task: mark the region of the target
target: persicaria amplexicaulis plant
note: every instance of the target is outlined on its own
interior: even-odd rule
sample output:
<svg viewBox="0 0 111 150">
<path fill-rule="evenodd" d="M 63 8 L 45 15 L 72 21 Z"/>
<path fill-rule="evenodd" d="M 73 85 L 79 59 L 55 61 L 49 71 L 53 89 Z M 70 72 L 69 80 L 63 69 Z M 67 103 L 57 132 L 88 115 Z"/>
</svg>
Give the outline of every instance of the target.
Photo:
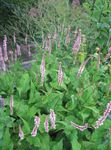
<svg viewBox="0 0 111 150">
<path fill-rule="evenodd" d="M 7 37 L 8 36 L 4 35 L 3 45 L 4 51 L 4 61 L 8 61 L 8 57 L 7 48 Z"/>
<path fill-rule="evenodd" d="M 6 64 L 5 64 L 3 55 L 1 45 L 0 47 L 0 66 L 3 71 L 6 71 Z"/>
<path fill-rule="evenodd" d="M 107 107 L 104 112 L 103 115 L 104 116 L 102 116 L 96 121 L 96 125 L 94 127 L 95 129 L 101 127 L 99 126 L 103 125 L 104 122 L 108 116 L 111 111 L 111 100 L 107 105 Z"/>
<path fill-rule="evenodd" d="M 104 116 L 102 116 L 96 121 L 96 125 L 93 127 L 96 129 L 103 125 L 104 122 L 108 116 L 111 111 L 111 100 L 107 105 L 107 107 L 104 112 L 103 115 Z M 81 131 L 83 131 L 88 128 L 88 123 L 86 123 L 82 126 L 75 123 L 71 121 L 71 126 L 72 126 L 77 129 Z"/>
<path fill-rule="evenodd" d="M 48 133 L 49 131 L 49 126 L 48 117 L 46 117 L 44 124 L 45 131 Z"/>
<path fill-rule="evenodd" d="M 81 130 L 79 131 L 83 131 L 86 130 L 88 127 L 88 123 L 87 123 L 82 126 L 75 123 L 71 121 L 71 126 L 73 126 L 75 128 Z"/>
<path fill-rule="evenodd" d="M 75 42 L 74 41 L 73 48 L 72 49 L 74 54 L 77 54 L 80 48 L 81 44 L 81 30 L 79 28 L 78 35 Z"/>
<path fill-rule="evenodd" d="M 34 137 L 38 134 L 37 133 L 38 128 L 36 124 L 35 124 L 33 129 L 31 133 L 32 137 Z"/>
<path fill-rule="evenodd" d="M 64 75 L 62 69 L 61 62 L 59 63 L 58 76 L 58 84 L 61 85 L 63 81 L 63 77 Z"/>
<path fill-rule="evenodd" d="M 50 56 L 52 48 L 51 45 L 51 35 L 49 34 L 46 40 L 45 45 L 45 51 L 46 49 L 49 53 Z"/>
<path fill-rule="evenodd" d="M 41 79 L 41 83 L 43 84 L 44 83 L 45 75 L 45 56 L 43 55 L 40 67 Z"/>
<path fill-rule="evenodd" d="M 10 111 L 6 111 L 7 107 L 9 109 L 6 102 L 3 113 L 7 112 L 11 119 L 14 118 L 12 123 L 11 130 L 9 127 L 9 134 L 11 134 L 10 138 L 16 133 L 16 125 L 19 126 L 19 134 L 17 128 L 17 136 L 19 135 L 20 140 L 24 139 L 23 144 L 24 146 L 26 141 L 26 143 L 30 144 L 32 149 L 36 144 L 37 146 L 41 143 L 40 147 L 47 141 L 49 141 L 44 138 L 48 138 L 55 143 L 51 138 L 58 141 L 59 134 L 61 134 L 61 141 L 64 140 L 61 133 L 65 132 L 64 133 L 67 138 L 71 137 L 69 140 L 70 144 L 74 142 L 74 146 L 76 145 L 74 141 L 79 142 L 76 137 L 81 140 L 81 134 L 84 134 L 84 133 L 80 133 L 75 136 L 77 130 L 90 134 L 89 128 L 90 128 L 89 122 L 95 120 L 96 115 L 95 115 L 97 107 L 96 95 L 95 93 L 98 93 L 98 82 L 102 79 L 99 76 L 99 72 L 97 72 L 97 80 L 95 74 L 92 73 L 96 67 L 97 59 L 88 63 L 92 57 L 85 58 L 86 54 L 83 53 L 84 43 L 83 43 L 80 54 L 77 49 L 75 49 L 77 58 L 75 65 L 73 64 L 73 60 L 72 51 L 70 48 L 71 44 L 67 44 L 69 43 L 68 34 L 66 39 L 65 35 L 62 42 L 62 36 L 56 40 L 56 44 L 53 45 L 53 50 L 51 53 L 50 57 L 47 57 L 49 52 L 45 51 L 41 61 L 41 51 L 39 56 L 38 52 L 38 60 L 39 64 L 35 63 L 31 70 L 25 70 L 16 77 L 16 73 L 12 72 L 14 80 L 10 77 L 6 78 L 6 82 L 12 79 L 10 85 L 8 85 L 12 88 L 7 91 L 6 84 L 2 85 L 2 78 L 0 79 L 1 83 L 1 89 L 5 88 L 4 90 L 3 94 L 7 97 L 8 94 L 13 93 L 15 99 L 13 105 L 13 96 L 10 97 Z M 97 128 L 99 128 L 104 122 L 107 116 L 110 114 L 111 104 L 109 104 L 102 117 L 95 122 L 94 123 L 95 126 L 91 125 L 94 129 L 92 134 L 97 131 L 98 132 Z M 13 92 L 12 86 L 13 82 L 16 82 L 17 88 Z M 37 77 L 33 69 L 34 67 L 40 70 Z M 61 42 L 61 49 L 57 49 L 58 40 Z M 76 40 L 77 41 L 81 42 L 81 40 L 79 33 L 78 34 Z M 87 70 L 84 74 L 83 78 L 79 78 L 82 74 L 86 67 Z M 80 60 L 83 62 L 79 69 L 76 65 L 80 64 Z M 109 85 L 107 78 L 108 78 L 108 73 L 104 77 Z M 47 110 L 50 109 L 50 113 L 51 114 L 47 115 Z M 62 52 L 59 51 L 63 50 L 63 59 L 61 56 Z M 42 86 L 39 85 L 39 80 L 41 80 Z M 16 53 L 18 57 L 18 51 L 16 46 Z M 4 101 L 0 100 L 1 106 Z M 39 114 L 39 116 L 32 117 L 36 114 Z M 42 76 L 39 79 L 39 73 Z M 57 63 L 58 60 L 61 60 L 61 62 Z M 46 75 L 46 67 L 48 71 Z M 70 32 L 70 37 L 73 37 Z M 78 43 L 77 47 L 81 46 Z M 66 47 L 64 42 L 68 45 Z M 65 51 L 62 46 L 66 48 Z M 101 65 L 102 67 L 102 58 L 101 60 Z M 38 81 L 36 83 L 36 76 Z M 93 90 L 95 95 L 93 97 Z M 101 67 L 100 67 L 99 71 L 101 71 Z M 110 122 L 108 119 L 106 122 L 107 125 L 107 121 Z M 58 50 L 56 53 L 55 49 Z M 74 123 L 77 121 L 78 124 Z M 35 142 L 39 142 L 37 143 L 34 145 Z M 18 44 L 16 42 L 15 46 Z M 81 103 L 81 98 L 83 100 Z M 11 135 L 12 129 L 13 133 Z M 4 92 L 7 92 L 7 95 Z M 47 60 L 45 63 L 45 59 Z M 110 91 L 108 94 L 110 95 Z M 99 99 L 99 95 L 97 98 Z M 88 99 L 84 99 L 87 97 Z M 17 107 L 21 106 L 21 108 Z M 21 124 L 21 126 L 18 125 Z M 22 141 L 21 144 L 22 147 Z M 50 144 L 53 145 L 53 143 Z"/>
<path fill-rule="evenodd" d="M 21 125 L 19 125 L 19 136 L 20 140 L 23 140 L 24 139 L 24 135 L 23 131 L 21 127 Z"/>
<path fill-rule="evenodd" d="M 55 129 L 56 127 L 56 115 L 54 111 L 55 110 L 50 109 L 50 118 L 51 128 Z"/>
<path fill-rule="evenodd" d="M 20 56 L 21 56 L 21 49 L 19 44 L 16 44 L 17 55 Z"/>
<path fill-rule="evenodd" d="M 37 131 L 40 125 L 40 117 L 36 116 L 35 115 L 34 124 L 35 124 L 33 129 L 31 133 L 32 137 L 35 137 L 37 135 Z"/>
<path fill-rule="evenodd" d="M 36 116 L 35 117 L 34 121 L 36 126 L 39 127 L 40 123 L 40 117 Z"/>
<path fill-rule="evenodd" d="M 78 71 L 77 76 L 78 77 L 80 77 L 84 70 L 86 65 L 88 62 L 92 57 L 91 55 L 90 57 L 85 60 L 81 65 Z"/>
</svg>

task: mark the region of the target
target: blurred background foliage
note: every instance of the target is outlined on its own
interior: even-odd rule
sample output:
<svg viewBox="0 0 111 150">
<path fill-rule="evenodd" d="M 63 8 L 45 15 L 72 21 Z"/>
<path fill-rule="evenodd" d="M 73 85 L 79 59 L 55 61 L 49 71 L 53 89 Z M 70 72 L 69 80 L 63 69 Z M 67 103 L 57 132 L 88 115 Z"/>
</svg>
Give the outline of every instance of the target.
<svg viewBox="0 0 111 150">
<path fill-rule="evenodd" d="M 55 31 L 58 27 L 59 26 L 63 26 L 67 27 L 69 24 L 73 30 L 77 30 L 75 29 L 80 28 L 82 29 L 82 33 L 85 34 L 88 40 L 87 41 L 88 51 L 92 53 L 95 48 L 95 47 L 99 47 L 107 49 L 110 45 L 111 35 L 111 5 L 110 0 L 80 0 L 80 6 L 76 6 L 73 4 L 73 0 L 20 0 L 1 0 L 0 5 L 0 34 L 1 38 L 5 33 L 9 36 L 13 36 L 14 31 L 20 39 L 27 33 L 30 38 L 30 40 L 36 41 L 36 40 L 40 39 L 42 32 L 46 33 L 51 33 Z"/>
</svg>

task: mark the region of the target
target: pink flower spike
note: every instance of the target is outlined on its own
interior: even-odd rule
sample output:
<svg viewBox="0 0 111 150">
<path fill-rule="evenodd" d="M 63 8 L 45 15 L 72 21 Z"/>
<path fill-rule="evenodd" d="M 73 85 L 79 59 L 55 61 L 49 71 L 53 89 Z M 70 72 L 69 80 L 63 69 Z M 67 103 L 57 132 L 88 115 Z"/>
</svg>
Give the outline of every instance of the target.
<svg viewBox="0 0 111 150">
<path fill-rule="evenodd" d="M 82 126 L 79 125 L 71 121 L 71 125 L 75 128 L 81 130 L 79 131 L 83 131 L 88 128 L 88 123 L 87 123 Z"/>
<path fill-rule="evenodd" d="M 81 31 L 80 29 L 76 40 L 74 44 L 72 50 L 73 48 L 73 53 L 76 54 L 77 54 L 80 48 L 81 42 Z"/>
<path fill-rule="evenodd" d="M 31 133 L 32 137 L 35 137 L 37 134 L 37 129 L 38 131 L 37 125 L 35 125 Z"/>
<path fill-rule="evenodd" d="M 1 66 L 0 66 L 2 70 L 3 68 L 3 71 L 6 71 L 6 67 L 3 56 L 2 51 L 1 45 L 0 47 L 0 62 Z"/>
<path fill-rule="evenodd" d="M 24 134 L 20 125 L 19 126 L 19 134 L 20 140 L 23 140 L 24 138 Z"/>
<path fill-rule="evenodd" d="M 14 106 L 13 95 L 11 95 L 10 100 L 10 115 L 13 115 L 13 108 Z"/>
<path fill-rule="evenodd" d="M 43 55 L 40 67 L 41 77 L 41 83 L 43 84 L 45 77 L 45 59 L 44 55 Z"/>
<path fill-rule="evenodd" d="M 50 56 L 52 48 L 51 45 L 51 35 L 49 34 L 46 40 L 45 45 L 45 51 L 46 49 L 49 53 Z"/>
<path fill-rule="evenodd" d="M 30 45 L 28 45 L 28 56 L 31 57 L 32 55 L 30 48 Z"/>
<path fill-rule="evenodd" d="M 91 55 L 90 57 L 85 60 L 81 65 L 78 71 L 77 76 L 79 78 L 83 72 L 85 68 L 85 67 L 88 62 L 92 57 Z"/>
<path fill-rule="evenodd" d="M 54 130 L 56 127 L 56 123 L 55 125 L 56 119 L 56 115 L 54 111 L 55 110 L 50 109 L 50 118 L 51 126 Z"/>
<path fill-rule="evenodd" d="M 35 123 L 35 124 L 37 127 L 38 128 L 40 124 L 40 117 L 36 116 L 35 117 L 34 121 Z"/>
<path fill-rule="evenodd" d="M 45 131 L 48 133 L 49 132 L 49 128 L 48 117 L 46 117 L 44 124 Z"/>
<path fill-rule="evenodd" d="M 58 76 L 58 84 L 60 85 L 63 81 L 63 75 L 64 77 L 62 69 L 61 62 L 59 63 Z"/>
<path fill-rule="evenodd" d="M 96 121 L 96 125 L 93 127 L 96 129 L 100 127 L 102 125 L 103 125 L 104 122 L 108 116 L 111 111 L 111 100 L 107 105 L 107 107 L 103 114 L 103 116 L 102 116 Z"/>
<path fill-rule="evenodd" d="M 8 36 L 4 35 L 3 45 L 4 51 L 4 61 L 8 61 L 7 46 L 7 37 Z"/>
<path fill-rule="evenodd" d="M 17 55 L 20 56 L 21 56 L 21 50 L 20 45 L 16 44 Z"/>
</svg>

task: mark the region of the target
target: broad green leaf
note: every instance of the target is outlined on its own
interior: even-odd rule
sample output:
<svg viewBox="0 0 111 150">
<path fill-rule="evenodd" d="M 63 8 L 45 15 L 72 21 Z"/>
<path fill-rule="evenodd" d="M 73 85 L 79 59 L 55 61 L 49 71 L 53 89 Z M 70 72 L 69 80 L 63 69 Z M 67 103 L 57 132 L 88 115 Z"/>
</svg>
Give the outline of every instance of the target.
<svg viewBox="0 0 111 150">
<path fill-rule="evenodd" d="M 72 147 L 72 150 L 81 150 L 81 146 L 79 142 L 78 141 L 77 132 L 73 131 L 70 135 L 70 139 Z"/>
<path fill-rule="evenodd" d="M 63 150 L 63 140 L 58 141 L 54 142 L 52 147 L 51 150 Z"/>
<path fill-rule="evenodd" d="M 20 95 L 23 93 L 27 92 L 29 90 L 30 86 L 30 79 L 28 73 L 24 73 L 21 78 L 19 83 L 18 90 Z"/>
</svg>

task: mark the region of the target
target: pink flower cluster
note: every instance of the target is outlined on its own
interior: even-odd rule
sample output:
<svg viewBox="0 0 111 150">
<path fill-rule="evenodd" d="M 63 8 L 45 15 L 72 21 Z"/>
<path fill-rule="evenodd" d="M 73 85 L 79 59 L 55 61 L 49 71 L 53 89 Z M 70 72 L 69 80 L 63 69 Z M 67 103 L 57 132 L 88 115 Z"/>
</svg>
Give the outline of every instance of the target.
<svg viewBox="0 0 111 150">
<path fill-rule="evenodd" d="M 72 49 L 74 54 L 77 54 L 80 48 L 81 42 L 81 30 L 79 30 L 77 38 L 74 44 Z"/>
<path fill-rule="evenodd" d="M 71 121 L 71 125 L 75 128 L 80 129 L 78 130 L 83 131 L 88 128 L 88 123 L 87 123 L 82 126 L 79 125 Z"/>
<path fill-rule="evenodd" d="M 34 138 L 37 134 L 37 131 L 40 125 L 40 118 L 37 116 L 36 115 L 34 120 L 35 124 L 34 127 L 31 133 L 31 134 Z"/>
<path fill-rule="evenodd" d="M 36 116 L 35 117 L 34 121 L 35 123 L 34 127 L 31 133 L 32 137 L 35 137 L 37 135 L 37 131 L 40 125 L 40 117 Z M 55 113 L 51 108 L 50 112 L 50 116 L 51 128 L 55 129 L 56 127 L 55 123 L 56 119 L 56 117 Z M 49 131 L 49 126 L 48 117 L 46 117 L 44 124 L 45 131 L 48 133 Z"/>
<path fill-rule="evenodd" d="M 20 56 L 21 56 L 21 49 L 19 44 L 16 44 L 17 55 Z"/>
<path fill-rule="evenodd" d="M 96 125 L 93 127 L 96 129 L 103 125 L 104 122 L 108 116 L 111 111 L 111 100 L 107 105 L 107 106 L 103 114 L 103 116 L 102 116 L 96 121 Z M 79 131 L 83 131 L 88 128 L 88 123 L 86 123 L 82 126 L 79 125 L 71 121 L 71 126 L 73 126 L 75 128 L 81 130 Z"/>
<path fill-rule="evenodd" d="M 20 125 L 19 126 L 19 136 L 20 140 L 23 140 L 24 138 L 24 134 L 22 129 Z"/>
<path fill-rule="evenodd" d="M 11 62 L 17 61 L 18 57 L 20 57 L 22 55 L 21 50 L 21 46 L 17 43 L 16 39 L 16 35 L 15 32 L 13 36 L 14 48 L 14 52 L 13 50 L 9 50 L 9 53 L 8 50 L 7 46 L 8 48 L 7 44 L 8 42 L 7 41 L 7 37 L 8 36 L 4 35 L 3 46 L 3 53 L 2 51 L 2 47 L 0 47 L 0 65 L 1 63 L 0 68 L 4 71 L 6 71 L 6 64 L 5 63 L 9 64 Z M 28 45 L 27 42 L 28 42 L 27 37 L 28 39 L 27 33 L 25 39 L 25 44 L 27 44 L 26 46 L 27 48 L 27 53 L 30 58 L 32 55 L 30 49 L 30 45 Z"/>
<path fill-rule="evenodd" d="M 0 47 L 0 62 L 1 66 L 0 66 L 3 71 L 6 71 L 6 64 L 5 64 L 3 55 L 1 45 Z"/>
<path fill-rule="evenodd" d="M 51 44 L 52 46 L 51 41 L 51 35 L 49 34 L 45 42 L 45 51 L 46 49 L 49 53 L 50 56 L 52 48 Z"/>
<path fill-rule="evenodd" d="M 96 121 L 96 125 L 94 126 L 95 130 L 97 128 L 99 128 L 99 126 L 103 125 L 104 122 L 108 116 L 111 111 L 111 100 L 107 105 L 107 107 L 104 112 L 103 115 L 104 116 L 102 116 Z"/>
<path fill-rule="evenodd" d="M 81 65 L 78 71 L 77 76 L 78 77 L 80 77 L 84 70 L 86 65 L 88 62 L 92 57 L 91 55 L 90 57 L 85 60 Z"/>
<path fill-rule="evenodd" d="M 45 56 L 43 55 L 40 67 L 41 77 L 41 83 L 43 84 L 44 83 L 45 75 Z"/>
<path fill-rule="evenodd" d="M 7 37 L 8 36 L 4 35 L 3 45 L 4 51 L 4 61 L 8 61 L 8 57 L 7 48 Z"/>
<path fill-rule="evenodd" d="M 50 109 L 50 116 L 51 126 L 54 130 L 56 127 L 56 123 L 55 125 L 56 119 L 56 115 L 54 111 L 55 110 Z"/>
<path fill-rule="evenodd" d="M 31 136 L 34 137 L 37 135 L 38 127 L 39 129 L 40 124 L 41 120 L 40 122 L 40 117 L 36 116 L 35 115 L 34 121 L 34 125 L 33 129 L 31 133 Z M 54 129 L 56 128 L 55 121 L 56 123 L 56 115 L 54 111 L 55 110 L 50 109 L 50 120 L 51 128 Z M 49 131 L 49 125 L 48 116 L 46 116 L 46 118 L 44 122 L 44 128 L 46 133 L 50 132 Z M 19 126 L 19 136 L 20 140 L 23 140 L 24 138 L 24 134 L 22 129 L 20 125 Z"/>
<path fill-rule="evenodd" d="M 44 124 L 45 131 L 48 133 L 49 131 L 49 126 L 48 117 L 46 117 Z"/>
<path fill-rule="evenodd" d="M 63 81 L 63 77 L 64 75 L 62 69 L 61 62 L 59 63 L 58 76 L 58 84 L 60 85 Z"/>
</svg>

